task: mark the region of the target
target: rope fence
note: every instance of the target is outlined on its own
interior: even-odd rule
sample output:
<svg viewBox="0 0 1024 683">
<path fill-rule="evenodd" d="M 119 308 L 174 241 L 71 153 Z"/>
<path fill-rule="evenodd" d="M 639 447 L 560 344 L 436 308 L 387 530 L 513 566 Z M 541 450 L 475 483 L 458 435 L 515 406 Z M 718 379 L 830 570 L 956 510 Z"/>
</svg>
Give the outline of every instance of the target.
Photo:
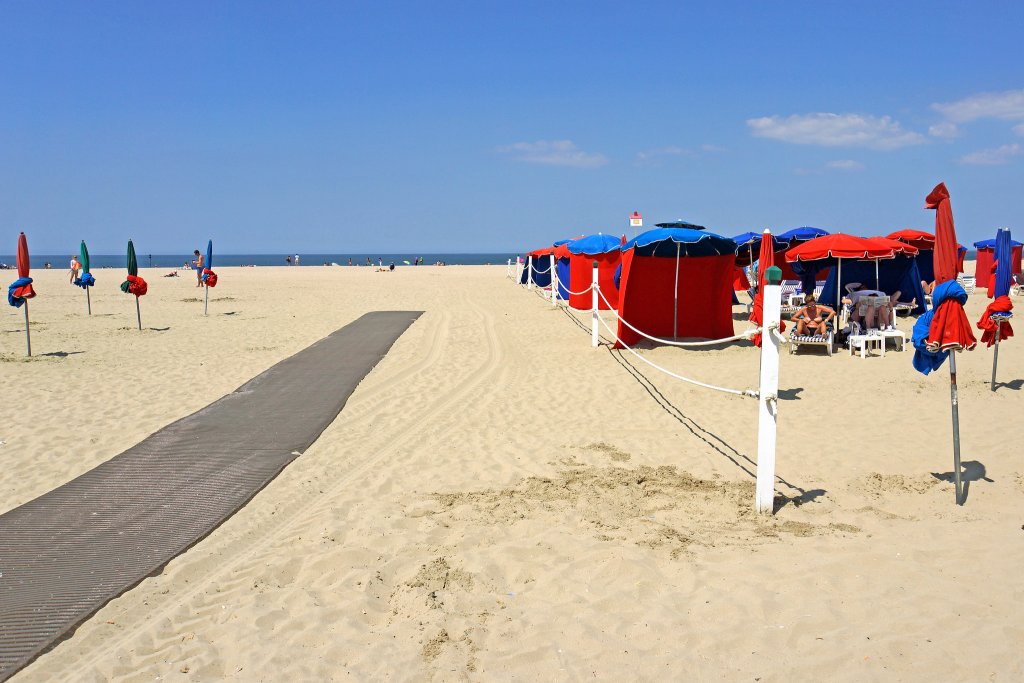
<svg viewBox="0 0 1024 683">
<path fill-rule="evenodd" d="M 551 283 L 538 289 L 538 294 L 546 299 L 550 296 L 552 307 L 557 305 L 556 295 L 562 287 L 571 297 L 592 293 L 592 346 L 599 346 L 599 325 L 603 327 L 614 343 L 645 364 L 671 378 L 708 390 L 758 400 L 758 454 L 756 480 L 755 508 L 759 513 L 772 514 L 774 510 L 775 455 L 778 408 L 778 369 L 781 344 L 789 343 L 780 330 L 781 298 L 781 273 L 778 268 L 769 268 L 764 289 L 763 325 L 750 327 L 737 334 L 724 338 L 699 341 L 682 341 L 657 337 L 644 332 L 620 316 L 616 307 L 612 305 L 599 286 L 596 262 L 591 285 L 579 292 L 572 291 L 561 281 L 552 263 L 543 271 L 534 269 L 532 260 L 525 266 L 529 269 L 528 282 L 532 289 L 532 273 L 545 274 L 551 271 Z M 621 323 L 638 335 L 657 344 L 676 347 L 707 347 L 751 339 L 758 334 L 762 335 L 759 389 L 737 389 L 715 385 L 682 375 L 659 365 L 638 352 L 619 337 L 617 332 L 599 314 L 599 301 L 604 301 L 616 323 Z"/>
</svg>

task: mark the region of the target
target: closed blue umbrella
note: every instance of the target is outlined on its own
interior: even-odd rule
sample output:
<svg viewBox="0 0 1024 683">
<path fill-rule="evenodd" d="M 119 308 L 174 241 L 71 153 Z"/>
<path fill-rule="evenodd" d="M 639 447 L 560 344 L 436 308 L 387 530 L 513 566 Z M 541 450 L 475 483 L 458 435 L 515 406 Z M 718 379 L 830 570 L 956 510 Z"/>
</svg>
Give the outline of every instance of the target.
<svg viewBox="0 0 1024 683">
<path fill-rule="evenodd" d="M 1008 229 L 1002 228 L 997 233 L 994 248 L 994 258 L 996 262 L 996 267 L 993 292 L 995 301 L 1002 297 L 1008 297 L 1012 280 L 1012 244 L 1011 235 Z M 1006 300 L 1004 307 L 1002 302 L 994 303 L 986 313 L 983 320 L 991 316 L 994 323 L 994 340 L 993 367 L 990 387 L 993 392 L 996 388 L 996 381 L 999 345 L 1004 325 L 1007 329 L 1007 336 L 1013 333 L 1008 321 L 1012 316 L 1011 310 L 1001 310 L 997 313 L 990 313 L 991 308 L 1012 309 L 1012 303 Z M 987 341 L 985 336 L 982 341 Z"/>
<path fill-rule="evenodd" d="M 994 297 L 1007 296 L 1010 290 L 1012 279 L 1012 264 L 1011 235 L 1008 229 L 1003 228 L 998 231 L 994 248 L 994 258 L 997 263 L 995 276 Z"/>
</svg>

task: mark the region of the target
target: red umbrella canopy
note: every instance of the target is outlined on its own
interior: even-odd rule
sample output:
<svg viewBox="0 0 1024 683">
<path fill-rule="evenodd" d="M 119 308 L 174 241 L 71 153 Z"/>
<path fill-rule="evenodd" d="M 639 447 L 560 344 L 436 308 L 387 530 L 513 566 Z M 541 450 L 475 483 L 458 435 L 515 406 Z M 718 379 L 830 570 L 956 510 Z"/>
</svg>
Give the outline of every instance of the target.
<svg viewBox="0 0 1024 683">
<path fill-rule="evenodd" d="M 919 250 L 916 246 L 909 244 L 905 242 L 885 237 L 870 237 L 868 240 L 883 247 L 887 247 L 893 250 L 894 254 L 898 254 L 908 256 L 913 256 L 918 254 Z"/>
<path fill-rule="evenodd" d="M 935 240 L 935 234 L 913 229 L 905 229 L 891 233 L 885 237 L 889 239 L 901 241 L 911 245 L 915 247 L 919 250 L 930 250 L 934 248 Z"/>
<path fill-rule="evenodd" d="M 926 198 L 925 209 L 936 209 L 935 230 L 935 246 L 934 261 L 935 283 L 940 284 L 947 281 L 956 279 L 958 271 L 958 248 L 950 202 L 950 195 L 944 183 L 939 183 Z"/>
<path fill-rule="evenodd" d="M 836 233 L 815 238 L 788 250 L 785 255 L 787 262 L 806 261 L 811 261 L 829 258 L 866 259 L 885 259 L 892 258 L 898 253 L 902 253 L 902 248 L 908 246 L 898 242 L 900 249 L 896 249 L 890 244 L 876 242 L 870 239 L 841 233 Z"/>
</svg>

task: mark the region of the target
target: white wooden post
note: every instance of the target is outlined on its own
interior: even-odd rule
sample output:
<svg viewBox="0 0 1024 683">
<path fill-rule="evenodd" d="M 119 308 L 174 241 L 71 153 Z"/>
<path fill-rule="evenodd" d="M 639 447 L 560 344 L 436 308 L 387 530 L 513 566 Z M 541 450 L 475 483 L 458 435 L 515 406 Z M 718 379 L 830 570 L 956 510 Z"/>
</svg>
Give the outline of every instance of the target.
<svg viewBox="0 0 1024 683">
<path fill-rule="evenodd" d="M 511 278 L 512 276 L 511 259 L 508 259 L 507 262 L 506 276 L 507 278 Z"/>
<path fill-rule="evenodd" d="M 592 347 L 597 348 L 599 344 L 599 332 L 598 328 L 599 322 L 598 313 L 599 309 L 598 278 L 598 263 L 595 261 L 593 265 L 592 290 L 591 288 L 592 298 Z"/>
<path fill-rule="evenodd" d="M 532 291 L 533 285 L 533 274 L 532 255 L 528 256 L 527 267 L 528 272 L 527 275 L 527 289 Z"/>
<path fill-rule="evenodd" d="M 762 322 L 758 420 L 758 447 L 756 481 L 756 509 L 759 514 L 773 514 L 778 406 L 778 392 L 780 341 L 772 331 L 779 326 L 781 307 L 781 270 L 773 266 L 767 270 L 763 287 L 763 311 Z"/>
<path fill-rule="evenodd" d="M 553 307 L 557 306 L 556 296 L 557 294 L 557 282 L 555 266 L 555 258 L 553 254 L 549 254 L 550 262 L 551 288 L 551 302 Z"/>
<path fill-rule="evenodd" d="M 515 277 L 515 284 L 520 284 L 522 276 L 524 265 L 520 257 L 517 256 L 516 262 Z"/>
</svg>

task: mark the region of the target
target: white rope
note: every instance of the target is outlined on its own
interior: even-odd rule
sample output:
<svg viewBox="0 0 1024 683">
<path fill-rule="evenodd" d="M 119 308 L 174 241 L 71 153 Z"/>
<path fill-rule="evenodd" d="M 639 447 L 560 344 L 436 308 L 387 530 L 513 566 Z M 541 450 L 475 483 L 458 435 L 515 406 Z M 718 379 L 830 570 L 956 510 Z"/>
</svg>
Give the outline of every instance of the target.
<svg viewBox="0 0 1024 683">
<path fill-rule="evenodd" d="M 560 287 L 564 287 L 565 291 L 570 295 L 579 296 L 583 295 L 591 291 L 594 286 L 592 282 L 587 288 L 579 292 L 575 292 L 569 289 L 567 285 L 561 282 L 556 272 L 553 277 Z"/>
<path fill-rule="evenodd" d="M 690 378 L 684 377 L 660 366 L 645 358 L 635 351 L 619 338 L 616 333 L 612 331 L 605 321 L 598 316 L 598 319 L 612 337 L 628 351 L 643 362 L 656 369 L 676 379 L 701 387 L 735 395 L 758 398 L 758 391 L 752 389 L 740 390 L 726 388 L 708 384 Z"/>
<path fill-rule="evenodd" d="M 549 273 L 551 269 L 550 264 L 547 269 L 543 270 L 538 269 L 535 265 L 532 268 L 532 273 L 535 274 L 544 274 Z"/>
<path fill-rule="evenodd" d="M 740 333 L 730 337 L 712 340 L 684 342 L 654 337 L 636 328 L 623 318 L 620 317 L 617 312 L 604 295 L 602 291 L 598 288 L 598 294 L 609 307 L 619 321 L 638 334 L 652 341 L 662 344 L 683 347 L 709 346 L 743 339 L 750 340 L 757 334 L 761 333 L 761 327 L 756 327 L 749 328 Z"/>
</svg>

